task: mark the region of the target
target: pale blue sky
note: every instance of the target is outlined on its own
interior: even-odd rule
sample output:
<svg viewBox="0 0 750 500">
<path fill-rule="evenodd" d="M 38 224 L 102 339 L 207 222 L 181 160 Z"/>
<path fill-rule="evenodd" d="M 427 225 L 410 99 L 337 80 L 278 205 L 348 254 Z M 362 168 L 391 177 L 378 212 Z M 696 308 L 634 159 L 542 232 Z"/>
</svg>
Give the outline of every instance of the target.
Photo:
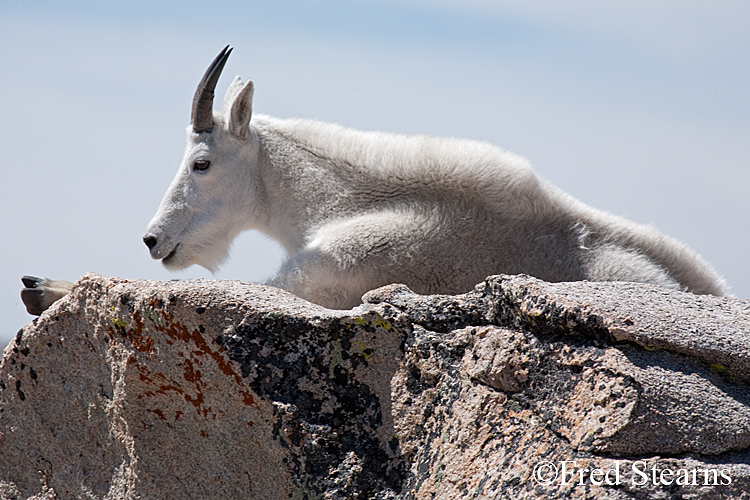
<svg viewBox="0 0 750 500">
<path fill-rule="evenodd" d="M 688 243 L 725 275 L 736 295 L 750 298 L 750 266 L 746 265 L 750 232 L 750 4 L 743 1 L 571 1 L 561 2 L 473 0 L 395 1 L 154 2 L 30 1 L 4 0 L 0 6 L 0 104 L 6 124 L 0 137 L 5 175 L 0 187 L 2 245 L 0 252 L 0 345 L 5 345 L 29 319 L 19 298 L 21 274 L 35 274 L 70 280 L 87 271 L 127 278 L 161 279 L 211 277 L 199 267 L 172 274 L 150 259 L 140 239 L 180 161 L 193 90 L 208 63 L 226 43 L 235 47 L 217 91 L 223 92 L 236 73 L 256 81 L 255 111 L 278 116 L 316 118 L 362 129 L 482 139 L 530 158 L 539 173 L 586 203 L 654 226 Z M 215 277 L 261 281 L 271 275 L 283 256 L 277 246 L 258 234 L 246 233 L 235 243 L 231 258 Z"/>
</svg>

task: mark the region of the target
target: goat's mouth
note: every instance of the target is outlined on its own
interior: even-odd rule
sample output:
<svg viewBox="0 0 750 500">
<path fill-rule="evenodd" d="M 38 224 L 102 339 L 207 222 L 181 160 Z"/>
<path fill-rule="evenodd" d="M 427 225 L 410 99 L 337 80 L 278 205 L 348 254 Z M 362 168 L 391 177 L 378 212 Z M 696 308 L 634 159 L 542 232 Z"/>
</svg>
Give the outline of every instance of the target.
<svg viewBox="0 0 750 500">
<path fill-rule="evenodd" d="M 175 247 L 167 256 L 162 259 L 162 263 L 166 265 L 170 264 L 171 260 L 175 257 L 177 250 L 179 246 L 179 242 Z"/>
</svg>

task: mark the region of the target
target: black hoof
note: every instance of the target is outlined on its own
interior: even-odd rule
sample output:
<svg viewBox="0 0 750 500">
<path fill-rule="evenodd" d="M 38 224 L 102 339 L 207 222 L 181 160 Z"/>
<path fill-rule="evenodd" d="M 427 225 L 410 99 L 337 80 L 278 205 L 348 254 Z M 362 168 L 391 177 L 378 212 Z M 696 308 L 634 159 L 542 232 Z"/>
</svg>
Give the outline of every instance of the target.
<svg viewBox="0 0 750 500">
<path fill-rule="evenodd" d="M 37 288 L 28 287 L 29 285 L 24 281 L 27 288 L 22 289 L 21 294 L 22 301 L 26 307 L 28 313 L 35 316 L 41 315 L 43 311 L 49 307 L 44 297 L 44 290 Z"/>
<path fill-rule="evenodd" d="M 46 279 L 38 277 L 26 275 L 21 278 L 21 280 L 25 287 L 30 288 L 36 288 L 42 282 Z"/>
</svg>

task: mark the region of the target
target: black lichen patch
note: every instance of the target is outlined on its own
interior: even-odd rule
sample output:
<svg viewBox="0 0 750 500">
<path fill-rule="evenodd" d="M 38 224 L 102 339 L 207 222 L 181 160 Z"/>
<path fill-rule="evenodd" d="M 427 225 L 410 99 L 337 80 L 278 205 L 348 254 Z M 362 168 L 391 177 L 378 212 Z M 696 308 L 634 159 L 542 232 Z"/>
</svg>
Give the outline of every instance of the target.
<svg viewBox="0 0 750 500">
<path fill-rule="evenodd" d="M 20 399 L 23 401 L 26 399 L 25 393 L 21 390 L 21 382 L 20 380 L 16 380 L 15 387 Z"/>
<path fill-rule="evenodd" d="M 480 297 L 471 297 L 475 300 L 466 300 L 461 296 L 422 296 L 417 300 L 411 301 L 401 306 L 402 310 L 408 314 L 411 322 L 433 332 L 444 333 L 468 326 L 483 326 L 493 323 L 491 302 Z"/>
<path fill-rule="evenodd" d="M 419 407 L 424 423 L 416 426 L 410 439 L 419 441 L 416 446 L 412 442 L 410 448 L 418 450 L 416 454 L 406 457 L 412 464 L 412 474 L 407 479 L 404 489 L 409 490 L 414 489 L 418 490 L 427 481 L 439 482 L 442 478 L 439 471 L 436 477 L 431 474 L 431 469 L 437 463 L 438 457 L 424 451 L 439 449 L 439 443 L 445 439 L 446 429 L 442 427 L 441 416 L 451 412 L 461 390 L 460 373 L 461 361 L 467 345 L 464 340 L 460 340 L 449 334 L 438 333 L 420 328 L 415 328 L 414 332 L 406 340 L 405 370 L 408 375 L 404 385 L 409 394 L 403 405 L 409 407 Z M 422 364 L 429 364 L 436 374 L 428 379 L 423 375 Z M 437 470 L 442 471 L 438 463 Z"/>
<path fill-rule="evenodd" d="M 330 498 L 365 499 L 385 490 L 399 492 L 407 466 L 396 456 L 390 443 L 380 442 L 377 432 L 382 423 L 382 411 L 378 397 L 370 388 L 356 379 L 355 372 L 359 366 L 366 366 L 373 351 L 352 342 L 355 334 L 372 328 L 369 322 L 353 322 L 344 324 L 345 320 L 335 319 L 323 326 L 295 318 L 268 314 L 251 323 L 244 323 L 235 327 L 233 333 L 217 337 L 217 341 L 240 367 L 250 387 L 263 398 L 278 403 L 274 435 L 288 447 L 295 458 L 293 469 L 296 483 L 305 491 Z"/>
<path fill-rule="evenodd" d="M 605 326 L 602 318 L 597 315 L 584 313 L 579 307 L 571 307 L 559 304 L 547 297 L 532 295 L 524 296 L 522 291 L 514 295 L 506 295 L 498 301 L 495 324 L 511 328 L 519 329 L 549 338 L 572 337 L 578 336 L 596 340 L 604 344 L 613 345 L 617 343 Z"/>
<path fill-rule="evenodd" d="M 135 309 L 134 299 L 128 294 L 122 294 L 119 300 L 121 305 L 127 308 L 130 313 L 133 313 Z"/>
</svg>

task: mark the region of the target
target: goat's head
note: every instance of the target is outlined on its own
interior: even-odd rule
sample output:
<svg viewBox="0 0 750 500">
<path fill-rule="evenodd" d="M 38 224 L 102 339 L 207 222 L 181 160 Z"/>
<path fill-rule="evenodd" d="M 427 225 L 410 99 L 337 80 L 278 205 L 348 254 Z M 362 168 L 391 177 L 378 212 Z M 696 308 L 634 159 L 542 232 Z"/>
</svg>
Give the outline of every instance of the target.
<svg viewBox="0 0 750 500">
<path fill-rule="evenodd" d="M 249 126 L 252 109 L 253 84 L 249 80 L 246 84 L 237 76 L 227 91 L 222 114 L 213 114 L 214 89 L 231 50 L 228 45 L 210 65 L 198 86 L 193 101 L 191 124 L 188 128 L 186 152 L 178 171 L 166 193 L 156 214 L 149 224 L 143 240 L 154 259 L 160 259 L 167 268 L 175 270 L 197 264 L 213 271 L 226 259 L 231 242 L 238 233 L 251 227 L 257 203 L 254 193 L 258 179 L 257 165 L 258 145 Z"/>
</svg>

